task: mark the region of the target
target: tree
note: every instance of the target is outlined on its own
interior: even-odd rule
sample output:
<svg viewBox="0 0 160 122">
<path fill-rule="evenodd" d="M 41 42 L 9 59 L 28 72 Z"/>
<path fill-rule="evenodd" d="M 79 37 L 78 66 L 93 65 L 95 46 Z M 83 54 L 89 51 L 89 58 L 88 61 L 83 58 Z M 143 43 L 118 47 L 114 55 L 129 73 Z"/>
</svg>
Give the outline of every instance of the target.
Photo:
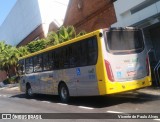
<svg viewBox="0 0 160 122">
<path fill-rule="evenodd" d="M 48 41 L 49 39 L 50 44 L 48 45 L 54 45 L 67 41 L 72 39 L 83 35 L 87 33 L 84 31 L 83 31 L 78 34 L 76 34 L 75 28 L 72 26 L 68 26 L 66 27 L 62 26 L 62 28 L 61 26 L 57 32 L 50 32 L 47 37 Z"/>
<path fill-rule="evenodd" d="M 18 49 L 18 53 L 19 57 L 22 57 L 30 53 L 28 52 L 27 47 L 28 46 L 22 46 L 18 48 L 16 49 Z"/>
<path fill-rule="evenodd" d="M 75 36 L 77 37 L 85 35 L 86 33 L 83 29 L 81 32 L 80 31 L 78 35 Z"/>
<path fill-rule="evenodd" d="M 72 26 L 67 26 L 67 28 L 66 28 L 68 33 L 69 39 L 68 37 L 69 40 L 75 38 L 76 36 L 76 32 L 74 27 Z"/>
<path fill-rule="evenodd" d="M 61 26 L 57 33 L 59 38 L 59 42 L 61 43 L 67 41 L 76 37 L 76 32 L 73 26 L 69 26 L 65 28 L 63 25 L 62 28 Z"/>
<path fill-rule="evenodd" d="M 18 64 L 17 66 L 18 62 L 18 58 L 27 54 L 28 54 L 27 48 L 25 47 L 23 47 L 17 48 L 10 45 L 5 44 L 4 40 L 3 42 L 0 42 L 0 69 L 6 71 L 8 77 L 10 77 L 10 69 L 14 69 L 15 74 L 18 74 L 17 70 Z"/>
<path fill-rule="evenodd" d="M 8 77 L 10 77 L 9 72 L 9 68 L 10 70 L 11 65 L 15 63 L 15 58 L 14 57 L 16 56 L 17 58 L 17 55 L 14 55 L 13 54 L 15 50 L 16 49 L 11 47 L 13 46 L 9 45 L 6 45 L 3 41 L 3 43 L 1 43 L 0 47 L 1 45 L 0 59 L 0 64 L 1 70 L 5 70 L 7 74 Z"/>
<path fill-rule="evenodd" d="M 49 46 L 59 44 L 59 38 L 57 33 L 55 32 L 50 32 L 47 37 L 47 38 L 49 42 L 48 44 Z"/>
<path fill-rule="evenodd" d="M 5 41 L 1 41 L 0 44 L 0 53 L 4 50 L 6 46 Z"/>
<path fill-rule="evenodd" d="M 36 52 L 45 48 L 46 48 L 49 42 L 47 39 L 39 39 L 41 40 L 33 41 L 27 44 L 27 46 L 26 46 L 28 51 L 31 53 Z"/>
<path fill-rule="evenodd" d="M 8 77 L 10 77 L 10 76 L 9 72 L 11 68 L 13 68 L 16 75 L 17 74 L 18 74 L 17 70 L 18 64 L 18 59 L 23 56 L 27 55 L 28 53 L 32 53 L 43 49 L 49 46 L 55 45 L 72 39 L 76 37 L 78 37 L 85 34 L 87 32 L 83 31 L 78 34 L 76 34 L 75 28 L 72 26 L 68 26 L 66 27 L 62 26 L 62 28 L 61 26 L 57 32 L 50 32 L 47 37 L 46 39 L 42 39 L 35 41 L 33 41 L 26 45 L 27 46 L 17 48 L 6 44 L 5 41 L 1 41 L 0 44 L 0 69 L 6 71 Z"/>
</svg>

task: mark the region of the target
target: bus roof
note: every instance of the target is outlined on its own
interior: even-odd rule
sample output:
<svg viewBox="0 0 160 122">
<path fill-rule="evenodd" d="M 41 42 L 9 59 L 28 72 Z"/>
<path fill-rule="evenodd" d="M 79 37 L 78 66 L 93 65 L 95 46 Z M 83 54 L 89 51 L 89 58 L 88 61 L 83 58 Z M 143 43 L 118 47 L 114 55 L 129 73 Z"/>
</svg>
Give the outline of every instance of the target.
<svg viewBox="0 0 160 122">
<path fill-rule="evenodd" d="M 34 56 L 48 51 L 61 47 L 62 47 L 69 44 L 76 42 L 82 39 L 84 39 L 90 37 L 94 35 L 96 35 L 103 29 L 99 29 L 99 30 L 94 31 L 86 34 L 82 36 L 75 38 L 72 39 L 65 42 L 59 43 L 61 44 L 54 45 L 49 47 L 36 52 L 28 54 L 29 55 L 24 56 L 19 58 L 19 60 Z"/>
</svg>

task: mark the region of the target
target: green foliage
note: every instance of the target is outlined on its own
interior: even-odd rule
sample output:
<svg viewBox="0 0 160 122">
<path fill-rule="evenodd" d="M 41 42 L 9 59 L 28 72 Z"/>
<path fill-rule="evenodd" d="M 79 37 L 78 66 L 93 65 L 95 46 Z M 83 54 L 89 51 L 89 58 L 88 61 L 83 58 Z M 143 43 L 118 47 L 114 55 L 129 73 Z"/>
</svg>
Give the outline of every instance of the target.
<svg viewBox="0 0 160 122">
<path fill-rule="evenodd" d="M 28 54 L 28 52 L 26 48 L 24 47 L 17 48 L 10 45 L 5 44 L 5 43 L 6 42 L 2 41 L 0 43 L 0 68 L 1 70 L 5 70 L 8 76 L 9 77 L 10 77 L 9 72 L 9 71 L 12 67 L 14 69 L 16 74 L 17 74 L 17 66 L 18 58 L 27 54 Z"/>
<path fill-rule="evenodd" d="M 47 39 L 39 39 L 41 40 L 33 41 L 27 44 L 27 50 L 31 53 L 36 52 L 45 48 L 46 48 L 49 42 Z"/>
<path fill-rule="evenodd" d="M 69 40 L 69 36 L 67 30 L 63 25 L 59 30 L 57 34 L 58 34 L 60 44 L 61 43 L 65 41 Z"/>
<path fill-rule="evenodd" d="M 54 45 L 59 44 L 59 40 L 58 36 L 56 32 L 50 32 L 47 37 L 47 38 L 49 41 L 48 45 Z"/>
<path fill-rule="evenodd" d="M 68 35 L 70 40 L 71 39 L 72 39 L 76 37 L 76 32 L 74 27 L 72 26 L 68 26 L 67 29 Z"/>
<path fill-rule="evenodd" d="M 0 68 L 5 70 L 9 69 L 10 66 L 16 63 L 17 54 L 15 53 L 17 52 L 15 47 L 13 47 L 9 45 L 5 44 L 5 42 L 0 42 L 0 47 L 1 45 L 0 50 L 1 48 L 0 57 Z"/>
<path fill-rule="evenodd" d="M 84 30 L 80 32 L 79 33 L 76 37 L 82 36 L 86 34 L 86 32 Z"/>
<path fill-rule="evenodd" d="M 6 45 L 4 41 L 1 41 L 0 44 L 0 52 L 3 52 L 7 45 Z"/>
<path fill-rule="evenodd" d="M 9 78 L 6 79 L 2 82 L 5 84 L 10 84 L 10 82 Z"/>
<path fill-rule="evenodd" d="M 12 46 L 5 43 L 5 41 L 0 41 L 0 70 L 5 70 L 9 78 L 10 78 L 9 70 L 12 68 L 15 72 L 18 77 L 17 66 L 18 68 L 18 61 L 19 57 L 25 56 L 26 55 L 30 53 L 36 52 L 50 46 L 59 44 L 60 43 L 70 40 L 76 37 L 82 36 L 83 35 L 87 33 L 84 31 L 83 31 L 78 34 L 76 34 L 75 28 L 72 26 L 68 26 L 66 27 L 62 26 L 62 28 L 61 26 L 57 32 L 50 32 L 48 35 L 46 39 L 40 39 L 36 41 L 33 41 L 26 45 L 18 48 Z M 13 79 L 9 79 L 5 81 L 7 82 L 14 81 Z"/>
<path fill-rule="evenodd" d="M 71 26 L 65 27 L 64 26 L 60 27 L 60 28 L 57 33 L 57 34 L 59 38 L 59 43 L 61 43 L 67 41 L 76 37 L 76 32 L 73 26 Z"/>
<path fill-rule="evenodd" d="M 76 34 L 75 28 L 72 26 L 68 26 L 66 27 L 62 26 L 62 28 L 61 26 L 57 32 L 50 32 L 47 37 L 47 39 L 49 42 L 48 46 L 49 44 L 49 46 L 58 44 L 72 39 L 76 37 L 82 36 L 83 35 L 87 33 L 84 31 L 83 31 L 78 34 Z"/>
<path fill-rule="evenodd" d="M 5 79 L 3 82 L 5 84 L 9 84 L 18 83 L 18 78 L 20 77 L 16 76 L 13 76 L 13 77 Z"/>
<path fill-rule="evenodd" d="M 25 56 L 25 55 L 29 54 L 28 49 L 27 51 L 27 46 L 22 46 L 18 48 L 16 49 L 18 49 L 19 57 Z"/>
</svg>

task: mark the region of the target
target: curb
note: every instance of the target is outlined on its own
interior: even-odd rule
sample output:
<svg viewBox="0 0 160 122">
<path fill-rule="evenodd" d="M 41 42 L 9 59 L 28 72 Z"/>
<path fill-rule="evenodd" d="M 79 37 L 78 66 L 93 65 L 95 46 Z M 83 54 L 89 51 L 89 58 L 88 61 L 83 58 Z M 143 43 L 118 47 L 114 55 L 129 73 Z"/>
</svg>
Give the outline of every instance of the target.
<svg viewBox="0 0 160 122">
<path fill-rule="evenodd" d="M 137 91 L 148 94 L 157 95 L 159 96 L 160 94 L 160 88 L 156 87 L 158 88 L 150 87 L 146 87 L 148 88 L 145 88 L 137 90 Z"/>
</svg>

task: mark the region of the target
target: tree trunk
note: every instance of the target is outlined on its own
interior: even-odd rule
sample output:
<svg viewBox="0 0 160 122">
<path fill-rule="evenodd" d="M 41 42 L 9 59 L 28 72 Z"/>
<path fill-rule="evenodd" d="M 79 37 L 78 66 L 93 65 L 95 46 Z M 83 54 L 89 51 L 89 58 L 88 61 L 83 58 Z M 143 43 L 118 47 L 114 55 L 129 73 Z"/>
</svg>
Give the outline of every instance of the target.
<svg viewBox="0 0 160 122">
<path fill-rule="evenodd" d="M 14 74 L 15 72 L 16 76 L 20 76 L 19 75 L 17 71 L 17 67 L 15 66 L 13 66 L 14 70 Z"/>
<path fill-rule="evenodd" d="M 7 69 L 5 69 L 6 75 L 7 73 L 7 78 L 10 78 L 9 70 Z"/>
</svg>

